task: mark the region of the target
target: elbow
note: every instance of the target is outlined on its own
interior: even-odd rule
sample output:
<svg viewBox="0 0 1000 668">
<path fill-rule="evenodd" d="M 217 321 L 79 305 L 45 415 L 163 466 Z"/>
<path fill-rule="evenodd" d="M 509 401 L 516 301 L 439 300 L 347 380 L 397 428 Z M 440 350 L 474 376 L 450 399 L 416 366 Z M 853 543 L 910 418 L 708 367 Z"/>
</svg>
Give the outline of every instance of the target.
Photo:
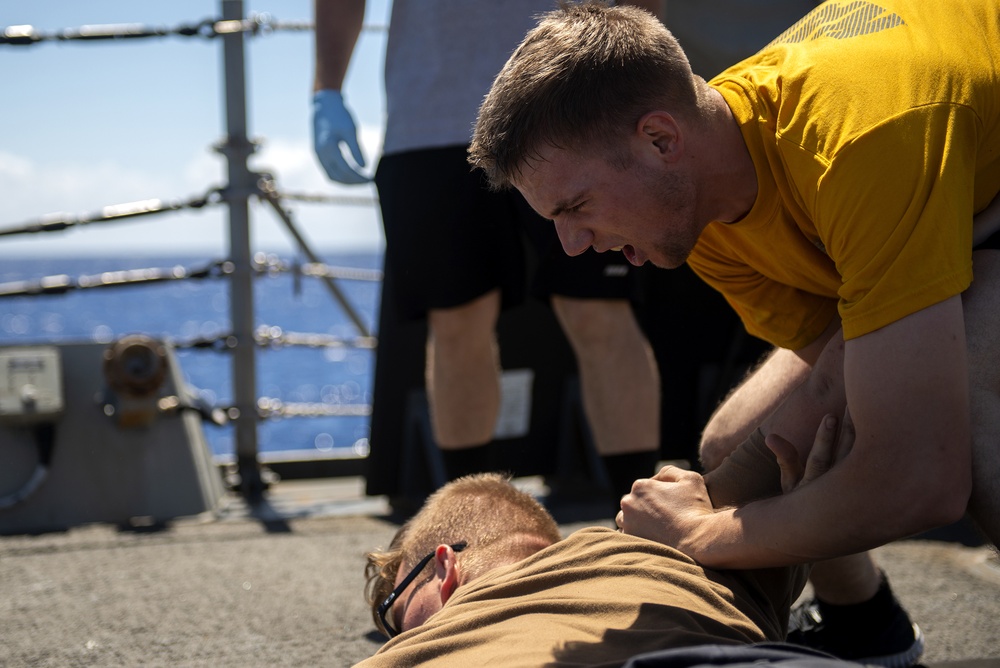
<svg viewBox="0 0 1000 668">
<path fill-rule="evenodd" d="M 951 485 L 949 490 L 943 493 L 940 502 L 940 517 L 938 518 L 942 525 L 956 522 L 961 520 L 967 511 L 972 493 L 972 479 L 971 470 L 969 470 Z"/>
<path fill-rule="evenodd" d="M 925 475 L 918 489 L 913 489 L 905 500 L 909 500 L 909 530 L 905 532 L 911 535 L 954 523 L 962 519 L 967 509 L 972 489 L 972 481 L 971 470 L 957 470 L 949 475 L 941 475 L 934 471 L 928 472 L 935 475 Z"/>
<path fill-rule="evenodd" d="M 884 518 L 888 521 L 890 515 L 895 515 L 894 526 L 885 526 L 886 531 L 898 538 L 910 536 L 951 524 L 961 520 L 967 510 L 972 492 L 973 482 L 971 455 L 965 438 L 954 438 L 946 440 L 917 442 L 915 447 L 906 452 L 893 452 L 888 458 L 884 456 L 889 447 L 864 448 L 858 454 L 856 446 L 847 459 L 861 453 L 861 469 L 876 474 L 867 481 L 876 487 L 881 486 L 883 491 L 877 497 L 889 502 L 885 509 L 893 508 Z M 865 456 L 877 453 L 871 458 Z"/>
<path fill-rule="evenodd" d="M 936 498 L 936 502 L 929 505 L 925 513 L 926 525 L 920 530 L 927 530 L 951 524 L 960 521 L 963 517 L 967 509 L 971 491 L 955 488 L 942 493 Z"/>
<path fill-rule="evenodd" d="M 930 470 L 927 477 L 936 479 L 936 494 L 930 495 L 934 500 L 927 504 L 933 506 L 934 510 L 930 512 L 939 526 L 953 523 L 961 520 L 967 510 L 972 493 L 973 483 L 971 455 L 967 458 L 958 456 L 954 453 L 936 470 Z"/>
</svg>

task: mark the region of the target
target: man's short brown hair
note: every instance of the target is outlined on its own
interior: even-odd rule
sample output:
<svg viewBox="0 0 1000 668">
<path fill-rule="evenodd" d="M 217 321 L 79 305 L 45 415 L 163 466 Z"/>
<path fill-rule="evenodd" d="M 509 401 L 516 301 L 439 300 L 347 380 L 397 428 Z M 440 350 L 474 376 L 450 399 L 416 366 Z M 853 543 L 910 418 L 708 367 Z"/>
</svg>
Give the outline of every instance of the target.
<svg viewBox="0 0 1000 668">
<path fill-rule="evenodd" d="M 493 188 L 507 188 L 540 146 L 610 148 L 618 138 L 629 132 L 646 112 L 663 109 L 681 117 L 693 114 L 697 107 L 698 91 L 687 59 L 676 40 L 657 18 L 639 8 L 628 6 L 610 6 L 605 2 L 590 1 L 577 4 L 562 3 L 560 8 L 542 16 L 537 27 L 531 30 L 500 72 L 480 109 L 469 153 L 469 163 L 484 170 Z"/>
<path fill-rule="evenodd" d="M 366 575 L 366 595 L 376 626 L 382 628 L 376 609 L 392 590 L 399 568 L 412 568 L 424 556 L 443 544 L 467 543 L 467 547 L 458 555 L 462 584 L 469 582 L 497 565 L 516 562 L 561 539 L 558 526 L 547 510 L 529 494 L 514 487 L 508 478 L 496 473 L 484 473 L 460 478 L 445 485 L 429 497 L 419 512 L 398 530 L 387 550 L 370 552 L 367 556 Z"/>
</svg>

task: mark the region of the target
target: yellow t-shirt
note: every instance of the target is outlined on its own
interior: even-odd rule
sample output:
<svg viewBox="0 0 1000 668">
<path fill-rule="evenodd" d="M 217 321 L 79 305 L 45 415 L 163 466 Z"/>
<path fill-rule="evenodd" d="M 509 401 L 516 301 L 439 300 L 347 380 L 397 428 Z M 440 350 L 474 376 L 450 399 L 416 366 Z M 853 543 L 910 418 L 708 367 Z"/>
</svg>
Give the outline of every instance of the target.
<svg viewBox="0 0 1000 668">
<path fill-rule="evenodd" d="M 832 0 L 822 4 L 754 56 L 730 68 L 710 82 L 731 108 L 757 169 L 758 197 L 749 214 L 734 224 L 711 223 L 703 233 L 688 262 L 700 276 L 723 293 L 742 318 L 748 331 L 781 347 L 799 349 L 819 336 L 839 308 L 846 339 L 866 334 L 965 290 L 972 280 L 972 217 L 1000 192 L 1000 8 L 994 0 Z"/>
<path fill-rule="evenodd" d="M 458 588 L 445 606 L 422 625 L 389 641 L 374 656 L 358 664 L 358 668 L 446 667 L 621 666 L 632 656 L 654 650 L 710 644 L 735 645 L 784 639 L 787 610 L 804 583 L 805 569 L 799 568 L 740 571 L 708 571 L 681 553 L 662 544 L 596 527 L 583 529 L 520 562 L 494 570 Z"/>
</svg>

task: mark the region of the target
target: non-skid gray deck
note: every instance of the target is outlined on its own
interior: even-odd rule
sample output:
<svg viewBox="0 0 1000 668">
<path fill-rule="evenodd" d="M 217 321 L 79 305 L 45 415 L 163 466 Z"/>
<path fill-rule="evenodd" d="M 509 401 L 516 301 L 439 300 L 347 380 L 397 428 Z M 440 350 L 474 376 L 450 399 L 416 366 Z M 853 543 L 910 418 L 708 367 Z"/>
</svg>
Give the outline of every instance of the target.
<svg viewBox="0 0 1000 668">
<path fill-rule="evenodd" d="M 380 643 L 362 598 L 364 552 L 387 544 L 397 526 L 383 516 L 389 511 L 385 499 L 364 497 L 360 479 L 279 483 L 269 496 L 269 506 L 254 516 L 236 499 L 218 521 L 181 520 L 154 532 L 121 531 L 109 526 L 90 526 L 36 536 L 7 536 L 0 539 L 0 666 L 349 666 L 373 653 Z M 1000 569 L 989 548 L 923 540 L 896 542 L 876 552 L 899 596 L 926 633 L 928 665 L 971 659 L 977 668 L 1000 665 Z M 567 533 L 591 522 L 572 521 L 562 524 Z"/>
</svg>

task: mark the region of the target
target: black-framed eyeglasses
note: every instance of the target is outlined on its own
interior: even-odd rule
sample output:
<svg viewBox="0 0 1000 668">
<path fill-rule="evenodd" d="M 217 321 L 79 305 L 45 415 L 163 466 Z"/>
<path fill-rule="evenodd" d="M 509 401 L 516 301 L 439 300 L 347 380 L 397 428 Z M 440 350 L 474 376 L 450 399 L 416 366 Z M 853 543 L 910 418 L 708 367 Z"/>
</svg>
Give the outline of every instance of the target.
<svg viewBox="0 0 1000 668">
<path fill-rule="evenodd" d="M 437 550 L 435 550 L 421 559 L 406 577 L 400 582 L 377 608 L 377 613 L 382 625 L 383 629 L 390 639 L 400 634 L 390 623 L 388 619 L 388 613 L 391 607 L 400 594 L 407 588 L 433 558 Z M 467 543 L 463 541 L 449 546 L 456 552 L 460 552 L 467 547 Z"/>
</svg>

